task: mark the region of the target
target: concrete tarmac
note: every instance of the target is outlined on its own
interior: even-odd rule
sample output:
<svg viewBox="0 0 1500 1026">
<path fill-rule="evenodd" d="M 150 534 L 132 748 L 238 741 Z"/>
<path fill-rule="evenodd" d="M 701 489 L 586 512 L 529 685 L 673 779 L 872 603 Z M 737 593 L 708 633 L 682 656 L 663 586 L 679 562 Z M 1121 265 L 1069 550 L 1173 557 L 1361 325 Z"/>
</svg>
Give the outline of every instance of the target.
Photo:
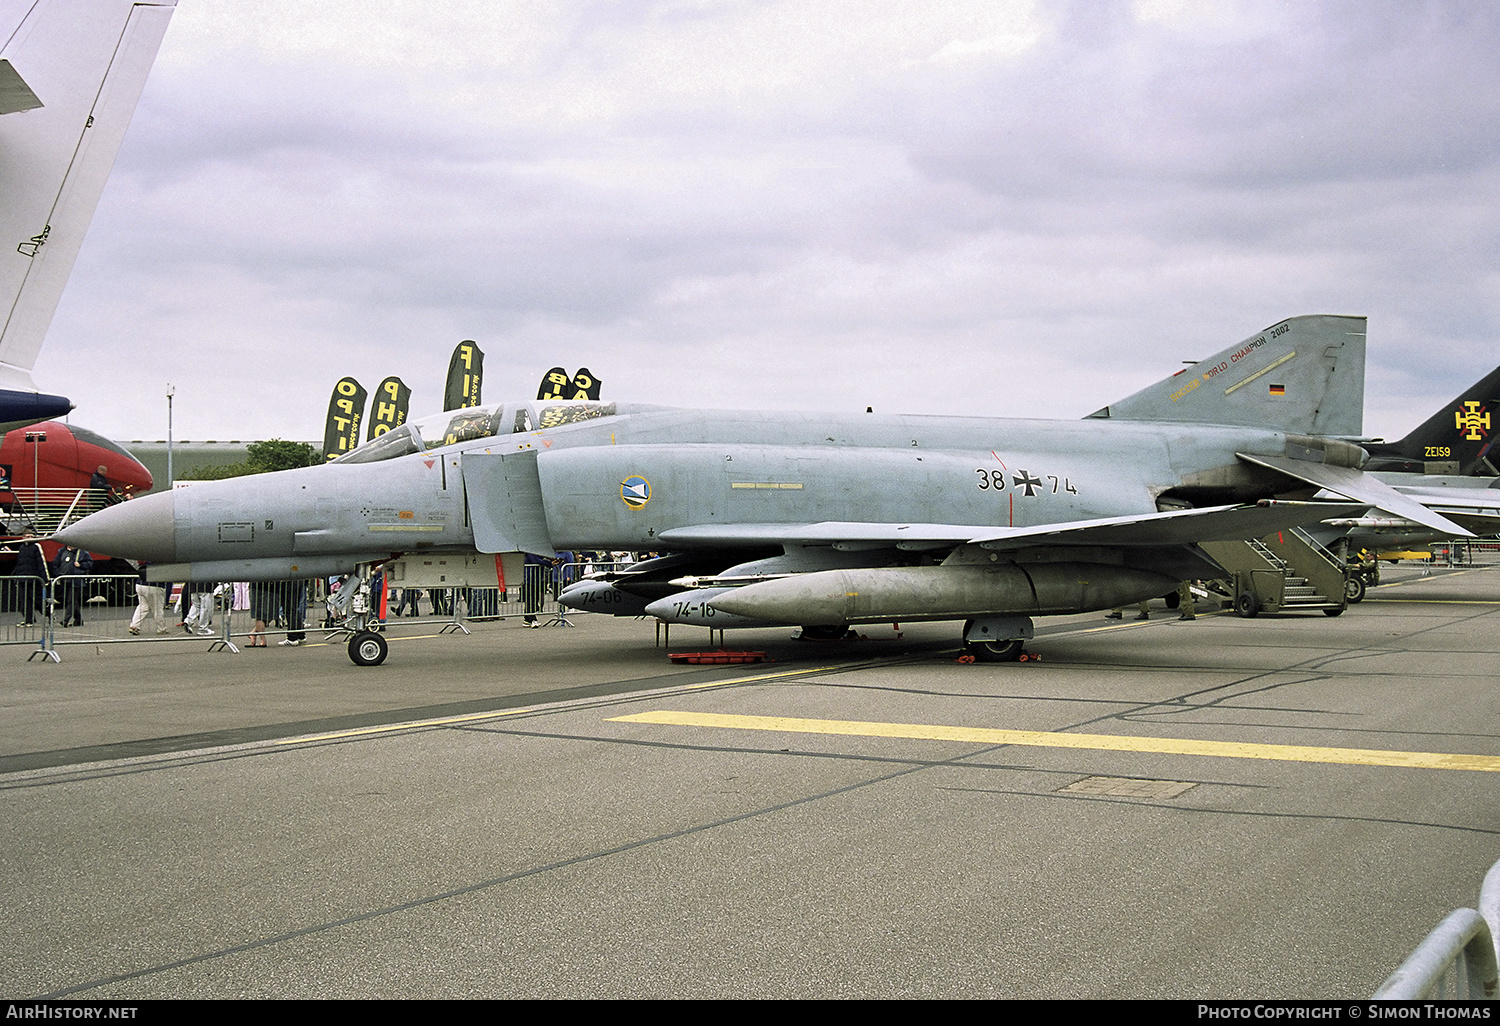
<svg viewBox="0 0 1500 1026">
<path fill-rule="evenodd" d="M 773 663 L 699 668 L 669 664 L 648 622 L 580 615 L 576 629 L 523 630 L 516 620 L 482 627 L 470 638 L 394 638 L 385 666 L 354 668 L 339 645 L 223 653 L 145 644 L 63 648 L 63 664 L 25 663 L 26 649 L 1 650 L 0 907 L 11 936 L 0 956 L 0 992 L 10 997 L 995 997 L 1364 998 L 1452 908 L 1474 905 L 1485 870 L 1500 857 L 1500 701 L 1495 685 L 1500 570 L 1399 573 L 1344 615 L 1107 621 L 1100 614 L 1043 621 L 1026 664 L 957 664 L 957 624 L 919 625 L 898 641 L 792 644 L 787 629 L 730 633 L 730 647 L 765 648 Z M 706 631 L 676 630 L 671 650 L 707 649 Z"/>
</svg>

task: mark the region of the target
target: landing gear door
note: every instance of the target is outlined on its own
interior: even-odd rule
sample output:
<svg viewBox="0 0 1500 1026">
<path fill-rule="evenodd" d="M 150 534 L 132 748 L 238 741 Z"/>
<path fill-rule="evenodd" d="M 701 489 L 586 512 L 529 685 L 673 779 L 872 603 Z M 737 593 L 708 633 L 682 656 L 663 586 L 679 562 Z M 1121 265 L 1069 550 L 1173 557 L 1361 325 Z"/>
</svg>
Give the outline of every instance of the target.
<svg viewBox="0 0 1500 1026">
<path fill-rule="evenodd" d="M 464 452 L 461 456 L 461 470 L 476 549 L 481 552 L 523 552 L 552 556 L 555 550 L 548 533 L 535 451 L 527 450 L 513 453 Z"/>
</svg>

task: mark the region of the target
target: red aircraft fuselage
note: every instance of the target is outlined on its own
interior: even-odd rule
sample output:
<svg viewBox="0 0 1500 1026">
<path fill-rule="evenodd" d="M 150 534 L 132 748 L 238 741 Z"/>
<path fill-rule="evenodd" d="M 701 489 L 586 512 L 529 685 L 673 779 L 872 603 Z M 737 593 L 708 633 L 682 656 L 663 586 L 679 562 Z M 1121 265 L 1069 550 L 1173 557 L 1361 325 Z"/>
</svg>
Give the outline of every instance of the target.
<svg viewBox="0 0 1500 1026">
<path fill-rule="evenodd" d="M 88 486 L 92 474 L 102 465 L 111 488 L 120 493 L 128 486 L 138 492 L 149 490 L 153 477 L 147 468 L 117 444 L 86 428 L 50 421 L 10 431 L 0 441 L 0 473 L 8 483 L 0 486 L 0 491 L 12 488 L 83 488 Z M 45 441 L 27 442 L 29 436 L 45 435 Z"/>
</svg>

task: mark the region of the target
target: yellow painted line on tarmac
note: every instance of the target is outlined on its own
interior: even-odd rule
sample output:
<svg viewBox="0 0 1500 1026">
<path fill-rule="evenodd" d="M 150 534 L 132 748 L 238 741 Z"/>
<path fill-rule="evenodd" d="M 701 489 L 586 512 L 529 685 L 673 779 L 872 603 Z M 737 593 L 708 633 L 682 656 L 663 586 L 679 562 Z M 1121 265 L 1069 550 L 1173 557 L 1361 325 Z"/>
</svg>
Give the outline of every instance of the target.
<svg viewBox="0 0 1500 1026">
<path fill-rule="evenodd" d="M 1408 598 L 1367 598 L 1365 602 L 1393 604 L 1442 604 L 1465 605 L 1494 606 L 1500 605 L 1500 601 L 1484 600 L 1443 600 Z"/>
<path fill-rule="evenodd" d="M 792 676 L 838 671 L 854 663 L 813 668 L 773 672 L 744 677 L 682 685 L 682 690 L 708 689 L 738 684 L 749 683 Z"/>
<path fill-rule="evenodd" d="M 1377 588 L 1384 590 L 1415 585 L 1442 580 L 1488 569 L 1487 567 L 1469 567 L 1461 569 L 1436 566 L 1431 568 L 1448 571 L 1434 577 L 1429 573 L 1416 577 L 1399 580 L 1388 580 L 1370 588 L 1371 592 Z"/>
<path fill-rule="evenodd" d="M 491 712 L 470 714 L 426 720 L 375 726 L 279 740 L 271 742 L 276 745 L 289 745 L 341 739 L 433 727 L 476 722 L 537 711 L 530 707 Z M 704 689 L 812 673 L 823 672 L 840 669 L 839 665 L 818 668 L 783 671 L 738 678 L 684 685 L 681 690 Z"/>
<path fill-rule="evenodd" d="M 1013 730 L 990 728 L 722 714 L 661 710 L 612 718 L 611 722 L 620 722 L 852 736 L 1017 745 L 1039 747 L 1206 756 L 1317 763 L 1500 772 L 1500 757 L 1475 755 L 1211 741 L 1188 739 Z"/>
<path fill-rule="evenodd" d="M 436 726 L 444 726 L 462 723 L 469 723 L 521 714 L 533 711 L 529 707 L 495 712 L 480 713 L 347 730 L 273 741 L 274 745 L 288 745 L 364 736 Z"/>
</svg>

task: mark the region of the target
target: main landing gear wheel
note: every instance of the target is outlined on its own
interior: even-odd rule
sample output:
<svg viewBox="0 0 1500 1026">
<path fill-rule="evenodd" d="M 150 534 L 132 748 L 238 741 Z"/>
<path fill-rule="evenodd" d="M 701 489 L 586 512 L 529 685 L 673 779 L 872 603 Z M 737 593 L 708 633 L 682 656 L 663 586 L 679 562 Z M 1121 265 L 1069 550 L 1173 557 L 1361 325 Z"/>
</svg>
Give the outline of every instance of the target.
<svg viewBox="0 0 1500 1026">
<path fill-rule="evenodd" d="M 372 631 L 365 630 L 357 633 L 349 640 L 348 651 L 350 659 L 358 666 L 379 666 L 386 658 L 388 647 L 386 639 L 379 634 Z"/>
<path fill-rule="evenodd" d="M 1235 607 L 1237 615 L 1246 618 L 1254 618 L 1258 613 L 1260 608 L 1258 600 L 1253 592 L 1246 591 L 1240 593 L 1236 600 Z"/>
<path fill-rule="evenodd" d="M 1020 638 L 1007 641 L 983 641 L 966 643 L 966 650 L 976 661 L 989 662 L 1000 662 L 1017 661 L 1022 653 L 1023 642 Z"/>
<path fill-rule="evenodd" d="M 1345 593 L 1348 604 L 1357 604 L 1365 599 L 1366 591 L 1366 584 L 1362 577 L 1356 574 L 1351 574 L 1345 581 Z"/>
<path fill-rule="evenodd" d="M 848 626 L 837 626 L 821 625 L 809 626 L 803 625 L 801 629 L 800 639 L 808 641 L 838 641 L 847 639 L 854 633 Z"/>
</svg>

